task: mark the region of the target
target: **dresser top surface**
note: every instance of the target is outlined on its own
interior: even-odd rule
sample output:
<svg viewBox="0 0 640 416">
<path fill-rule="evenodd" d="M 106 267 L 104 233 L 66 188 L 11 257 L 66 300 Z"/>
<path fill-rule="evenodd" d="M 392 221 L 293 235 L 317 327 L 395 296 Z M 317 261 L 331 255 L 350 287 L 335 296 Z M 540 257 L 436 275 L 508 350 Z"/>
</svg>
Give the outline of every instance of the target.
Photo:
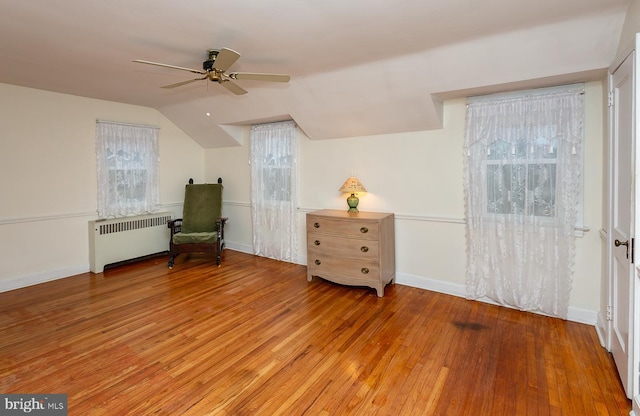
<svg viewBox="0 0 640 416">
<path fill-rule="evenodd" d="M 368 220 L 378 220 L 389 216 L 393 216 L 395 214 L 391 213 L 373 212 L 359 211 L 358 213 L 350 213 L 345 210 L 325 209 L 314 211 L 307 213 L 307 215 L 321 216 L 325 217 L 338 218 L 348 218 Z"/>
</svg>

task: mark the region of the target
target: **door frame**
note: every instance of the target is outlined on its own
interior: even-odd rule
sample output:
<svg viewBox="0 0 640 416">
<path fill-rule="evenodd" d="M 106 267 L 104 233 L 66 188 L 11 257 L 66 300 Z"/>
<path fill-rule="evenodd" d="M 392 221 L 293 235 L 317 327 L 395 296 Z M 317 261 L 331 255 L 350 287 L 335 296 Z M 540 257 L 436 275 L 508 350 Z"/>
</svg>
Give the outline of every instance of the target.
<svg viewBox="0 0 640 416">
<path fill-rule="evenodd" d="M 603 251 L 606 264 L 606 275 L 605 279 L 606 289 L 606 309 L 600 312 L 603 316 L 599 321 L 597 328 L 604 335 L 602 340 L 607 351 L 611 351 L 612 343 L 612 326 L 610 312 L 613 301 L 612 273 L 614 244 L 612 235 L 613 217 L 612 209 L 613 203 L 613 133 L 613 110 L 610 102 L 613 90 L 613 74 L 629 55 L 635 52 L 632 87 L 633 102 L 632 107 L 632 139 L 635 158 L 632 184 L 634 195 L 632 214 L 635 219 L 633 229 L 629 231 L 632 237 L 640 236 L 640 194 L 638 185 L 640 181 L 640 146 L 637 142 L 640 138 L 640 70 L 638 48 L 640 44 L 640 33 L 638 33 L 632 43 L 622 50 L 609 68 L 607 80 L 608 104 L 608 125 L 605 167 L 607 176 L 606 189 L 603 195 L 606 199 L 604 218 L 603 243 L 607 245 Z M 640 415 L 640 270 L 632 263 L 630 289 L 633 296 L 630 304 L 631 312 L 629 327 L 629 352 L 630 368 L 632 372 L 630 379 L 629 393 L 632 399 L 632 410 L 631 414 Z M 635 246 L 631 255 L 635 257 Z"/>
<path fill-rule="evenodd" d="M 611 196 L 609 215 L 609 232 L 607 245 L 610 261 L 608 283 L 609 306 L 608 310 L 610 334 L 609 338 L 610 348 L 628 398 L 634 397 L 634 364 L 636 355 L 634 350 L 635 318 L 635 265 L 633 259 L 635 228 L 635 209 L 637 205 L 635 187 L 636 160 L 635 153 L 636 149 L 634 135 L 632 130 L 633 122 L 634 98 L 633 94 L 634 82 L 634 54 L 633 50 L 616 69 L 609 74 L 609 89 L 610 139 L 609 143 L 610 165 L 609 191 Z M 614 247 L 614 239 L 627 242 L 627 247 Z"/>
</svg>

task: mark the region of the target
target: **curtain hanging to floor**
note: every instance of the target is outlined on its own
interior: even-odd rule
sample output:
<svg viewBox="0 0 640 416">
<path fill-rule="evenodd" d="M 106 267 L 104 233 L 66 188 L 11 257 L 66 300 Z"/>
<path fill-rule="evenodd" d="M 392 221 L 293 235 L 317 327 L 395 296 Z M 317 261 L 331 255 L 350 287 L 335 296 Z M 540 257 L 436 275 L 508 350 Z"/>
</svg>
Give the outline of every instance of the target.
<svg viewBox="0 0 640 416">
<path fill-rule="evenodd" d="M 467 261 L 467 297 L 471 299 L 489 298 L 503 305 L 529 311 L 535 311 L 567 319 L 575 252 L 575 227 L 581 195 L 581 158 L 583 135 L 583 86 L 575 85 L 556 89 L 535 91 L 520 95 L 492 96 L 470 99 L 468 103 L 465 149 L 465 177 Z"/>
<path fill-rule="evenodd" d="M 296 129 L 295 122 L 283 122 L 257 125 L 251 127 L 250 161 L 251 165 L 251 206 L 253 226 L 253 246 L 254 254 L 288 262 L 295 262 L 298 229 L 297 206 Z"/>
</svg>

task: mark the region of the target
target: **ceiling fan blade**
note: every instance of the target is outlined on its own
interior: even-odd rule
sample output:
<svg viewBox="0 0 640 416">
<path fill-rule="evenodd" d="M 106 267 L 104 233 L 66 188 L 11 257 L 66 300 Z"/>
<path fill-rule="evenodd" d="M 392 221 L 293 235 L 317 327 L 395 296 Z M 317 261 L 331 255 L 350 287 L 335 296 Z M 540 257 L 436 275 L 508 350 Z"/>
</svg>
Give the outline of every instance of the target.
<svg viewBox="0 0 640 416">
<path fill-rule="evenodd" d="M 241 87 L 231 81 L 227 79 L 219 80 L 219 84 L 226 88 L 233 93 L 237 95 L 242 95 L 247 93 L 248 92 Z"/>
<path fill-rule="evenodd" d="M 181 70 L 190 72 L 198 74 L 206 74 L 207 72 L 202 70 L 198 70 L 194 69 L 171 65 L 142 60 L 134 60 L 131 62 L 147 64 L 157 66 L 168 68 Z"/>
<path fill-rule="evenodd" d="M 185 85 L 193 82 L 202 80 L 207 79 L 207 76 L 206 76 L 202 78 L 198 78 L 180 82 L 178 83 L 163 86 L 160 88 L 166 89 L 170 89 Z"/>
<path fill-rule="evenodd" d="M 258 81 L 281 82 L 287 82 L 290 80 L 290 76 L 285 74 L 279 74 L 257 73 L 251 73 L 236 72 L 227 74 L 229 78 L 240 80 L 254 80 Z"/>
<path fill-rule="evenodd" d="M 213 65 L 213 69 L 224 72 L 240 58 L 240 54 L 234 50 L 226 48 L 222 48 L 219 52 L 217 56 Z"/>
</svg>

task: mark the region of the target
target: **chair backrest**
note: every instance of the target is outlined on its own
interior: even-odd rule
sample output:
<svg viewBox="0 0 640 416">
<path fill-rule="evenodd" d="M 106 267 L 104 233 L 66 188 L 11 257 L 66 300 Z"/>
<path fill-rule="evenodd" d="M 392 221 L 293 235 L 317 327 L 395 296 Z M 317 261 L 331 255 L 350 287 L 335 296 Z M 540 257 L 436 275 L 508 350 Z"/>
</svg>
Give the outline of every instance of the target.
<svg viewBox="0 0 640 416">
<path fill-rule="evenodd" d="M 216 231 L 216 224 L 215 220 L 222 216 L 222 197 L 223 185 L 219 183 L 217 184 L 190 184 L 186 185 L 183 212 L 183 218 L 181 231 L 184 233 L 199 232 L 211 232 Z"/>
</svg>

